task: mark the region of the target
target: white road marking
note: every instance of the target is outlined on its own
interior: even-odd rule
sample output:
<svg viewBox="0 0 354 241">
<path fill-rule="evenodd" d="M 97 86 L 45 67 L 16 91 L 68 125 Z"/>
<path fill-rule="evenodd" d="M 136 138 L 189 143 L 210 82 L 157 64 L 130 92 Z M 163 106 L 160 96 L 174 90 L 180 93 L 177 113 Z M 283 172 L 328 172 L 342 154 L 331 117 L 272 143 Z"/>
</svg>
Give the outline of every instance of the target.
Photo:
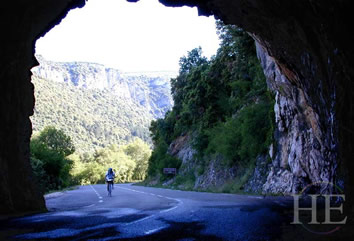
<svg viewBox="0 0 354 241">
<path fill-rule="evenodd" d="M 177 208 L 179 206 L 177 205 L 175 206 L 165 210 L 160 211 L 160 213 L 163 213 L 171 211 Z"/>
<path fill-rule="evenodd" d="M 259 199 L 263 199 L 263 197 L 255 196 L 247 196 L 248 198 Z"/>
<path fill-rule="evenodd" d="M 184 203 L 181 200 L 164 196 L 151 193 L 148 193 L 140 191 L 140 193 L 145 194 L 149 194 L 155 196 L 156 196 L 167 199 L 175 201 L 178 203 L 177 205 L 165 210 L 163 210 L 159 212 L 160 214 L 163 213 L 169 212 L 179 207 L 179 206 Z M 151 218 L 157 215 L 154 215 L 156 214 L 145 217 L 141 219 L 139 219 L 129 223 L 126 223 L 126 226 L 129 225 L 137 223 Z M 136 191 L 128 188 L 118 187 L 125 190 L 134 191 Z"/>
<path fill-rule="evenodd" d="M 91 205 L 84 206 L 83 208 L 87 208 L 95 206 L 95 204 L 91 204 Z"/>
<path fill-rule="evenodd" d="M 156 215 L 151 215 L 146 217 L 145 217 L 141 219 L 136 220 L 132 222 L 126 223 L 125 226 L 126 226 L 138 223 L 139 222 L 149 219 L 155 216 Z"/>
<path fill-rule="evenodd" d="M 90 186 L 94 191 L 98 197 L 99 199 L 99 201 L 97 202 L 102 203 L 103 202 L 102 198 L 103 199 L 102 197 L 91 184 Z"/>
<path fill-rule="evenodd" d="M 146 231 L 145 234 L 149 235 L 150 234 L 154 233 L 163 229 L 167 227 L 168 226 L 164 226 L 154 229 Z"/>
</svg>

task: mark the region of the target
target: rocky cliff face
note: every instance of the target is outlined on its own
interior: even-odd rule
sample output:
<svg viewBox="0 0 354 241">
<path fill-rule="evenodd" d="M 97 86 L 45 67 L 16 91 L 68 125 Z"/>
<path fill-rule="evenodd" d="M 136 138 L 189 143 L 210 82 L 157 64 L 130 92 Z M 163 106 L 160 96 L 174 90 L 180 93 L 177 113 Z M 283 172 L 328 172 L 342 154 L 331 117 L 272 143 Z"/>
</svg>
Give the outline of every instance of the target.
<svg viewBox="0 0 354 241">
<path fill-rule="evenodd" d="M 274 0 L 270 1 L 258 0 L 159 0 L 167 6 L 197 6 L 200 14 L 209 15 L 213 14 L 227 23 L 236 24 L 252 34 L 268 55 L 272 57 L 280 72 L 293 87 L 288 90 L 279 90 L 277 97 L 279 141 L 281 145 L 274 149 L 284 148 L 287 163 L 275 156 L 275 162 L 287 176 L 290 172 L 298 181 L 331 180 L 338 162 L 346 171 L 346 204 L 354 203 L 351 198 L 354 192 L 354 167 L 352 142 L 354 138 L 354 104 L 352 96 L 354 88 L 354 50 L 353 46 L 354 36 L 351 24 L 352 9 L 350 0 L 328 0 L 318 1 L 300 0 L 294 1 Z M 34 0 L 16 0 L 7 2 L 7 9 L 1 9 L 0 20 L 1 28 L 6 35 L 2 37 L 0 71 L 2 100 L 0 104 L 0 212 L 15 212 L 42 209 L 44 205 L 43 199 L 36 191 L 35 185 L 31 182 L 29 162 L 29 141 L 31 134 L 31 128 L 29 117 L 33 112 L 34 101 L 33 94 L 33 87 L 30 82 L 30 70 L 36 63 L 34 56 L 34 42 L 48 31 L 64 17 L 71 8 L 84 6 L 85 0 L 64 0 L 60 1 Z M 295 155 L 306 153 L 314 156 L 302 161 Z M 289 108 L 294 100 L 300 108 Z M 295 129 L 302 131 L 295 135 Z M 305 119 L 299 120 L 300 115 Z"/>
<path fill-rule="evenodd" d="M 343 165 L 348 169 L 353 170 L 354 165 L 351 159 L 353 155 L 352 140 L 354 139 L 353 124 L 350 118 L 354 119 L 353 100 L 349 94 L 353 89 L 352 80 L 354 76 L 353 66 L 354 56 L 352 43 L 354 37 L 346 37 L 349 30 L 350 1 L 268 1 L 254 0 L 244 1 L 216 0 L 204 1 L 192 0 L 179 2 L 167 0 L 161 0 L 167 5 L 172 6 L 187 5 L 199 7 L 199 13 L 205 15 L 214 14 L 225 22 L 238 25 L 250 33 L 261 47 L 265 55 L 263 65 L 270 85 L 276 94 L 276 104 L 275 108 L 277 125 L 276 136 L 277 143 L 274 147 L 273 168 L 264 188 L 267 192 L 279 191 L 286 192 L 295 192 L 306 183 L 320 182 L 324 184 L 316 191 L 325 192 L 331 192 L 332 186 L 325 183 L 335 181 L 335 174 L 338 164 Z M 354 180 L 353 175 L 348 172 L 347 177 L 346 193 L 349 197 L 353 191 Z"/>
<path fill-rule="evenodd" d="M 290 81 L 285 75 L 281 73 L 279 67 L 272 57 L 269 56 L 261 46 L 257 43 L 257 52 L 266 76 L 269 88 L 274 92 L 276 102 L 274 107 L 276 127 L 275 134 L 275 149 L 271 150 L 272 162 L 272 167 L 263 189 L 264 192 L 277 193 L 297 193 L 306 185 L 313 183 L 333 183 L 337 164 L 337 140 L 334 135 L 334 113 L 334 95 L 329 107 L 324 103 L 318 103 L 315 105 L 309 100 L 309 96 L 305 94 L 303 89 Z M 328 124 L 324 126 L 320 123 L 320 113 L 317 112 L 316 107 L 321 104 L 326 107 L 327 111 L 321 112 Z M 321 185 L 322 193 L 329 186 Z"/>
<path fill-rule="evenodd" d="M 277 63 L 267 53 L 260 44 L 256 43 L 257 53 L 267 79 L 268 86 L 275 95 L 275 104 L 274 108 L 276 129 L 274 135 L 275 141 L 270 148 L 269 155 L 272 161 L 271 165 L 266 164 L 267 157 L 258 156 L 256 167 L 245 186 L 246 191 L 279 194 L 299 193 L 306 185 L 313 183 L 321 183 L 315 192 L 329 192 L 332 187 L 330 183 L 334 183 L 337 165 L 337 141 L 334 128 L 334 99 L 330 106 L 326 106 L 325 103 L 318 103 L 314 106 L 302 89 L 288 79 L 281 71 Z M 215 159 L 210 162 L 205 173 L 197 179 L 195 187 L 204 189 L 210 186 L 222 186 L 227 180 L 231 180 L 238 174 L 235 168 L 228 169 L 220 165 L 221 160 Z M 193 160 L 192 154 L 196 152 L 191 148 L 190 141 L 186 142 L 188 138 L 180 137 L 171 144 L 169 152 L 182 160 L 181 172 L 185 172 L 198 166 Z M 320 113 L 316 112 L 316 107 L 321 104 L 326 107 L 328 111 Z M 321 125 L 320 114 L 326 114 L 325 118 L 331 125 Z"/>
<path fill-rule="evenodd" d="M 226 168 L 220 155 L 210 159 L 210 160 L 206 166 L 201 165 L 194 157 L 197 152 L 193 148 L 192 141 L 193 143 L 193 137 L 187 134 L 179 137 L 171 143 L 168 150 L 169 154 L 178 158 L 182 161 L 181 166 L 177 175 L 184 176 L 192 175 L 194 178 L 192 186 L 188 187 L 197 190 L 232 191 L 230 190 L 226 190 L 228 184 L 235 185 L 239 185 L 244 191 L 252 193 L 260 193 L 264 192 L 263 188 L 270 170 L 270 165 L 268 161 L 267 155 L 259 155 L 256 161 L 256 166 L 254 170 L 246 170 L 236 166 Z M 176 179 L 171 179 L 166 184 L 175 184 Z M 239 179 L 245 177 L 245 181 L 235 180 Z M 179 187 L 185 188 L 183 184 Z M 280 192 L 279 188 L 276 193 Z"/>
<path fill-rule="evenodd" d="M 215 158 L 210 161 L 203 171 L 202 175 L 198 174 L 198 169 L 201 167 L 195 159 L 194 156 L 197 152 L 192 148 L 193 137 L 189 135 L 179 136 L 175 141 L 173 141 L 168 149 L 168 153 L 180 159 L 182 162 L 178 175 L 184 176 L 189 175 L 195 176 L 195 179 L 192 188 L 200 190 L 207 190 L 211 188 L 221 187 L 227 182 L 233 180 L 237 174 L 237 170 L 235 167 L 231 168 L 225 168 L 222 164 L 220 157 Z M 171 184 L 175 180 L 170 180 Z"/>
<path fill-rule="evenodd" d="M 65 83 L 80 88 L 106 90 L 113 94 L 125 99 L 129 102 L 135 103 L 143 107 L 155 118 L 162 118 L 167 111 L 172 108 L 172 99 L 170 91 L 170 78 L 173 77 L 173 72 L 158 76 L 149 76 L 137 73 L 133 75 L 125 74 L 116 69 L 106 67 L 100 64 L 80 62 L 58 62 L 48 61 L 40 56 L 36 56 L 37 60 L 39 61 L 40 65 L 32 69 L 33 75 L 40 78 L 61 83 Z"/>
</svg>

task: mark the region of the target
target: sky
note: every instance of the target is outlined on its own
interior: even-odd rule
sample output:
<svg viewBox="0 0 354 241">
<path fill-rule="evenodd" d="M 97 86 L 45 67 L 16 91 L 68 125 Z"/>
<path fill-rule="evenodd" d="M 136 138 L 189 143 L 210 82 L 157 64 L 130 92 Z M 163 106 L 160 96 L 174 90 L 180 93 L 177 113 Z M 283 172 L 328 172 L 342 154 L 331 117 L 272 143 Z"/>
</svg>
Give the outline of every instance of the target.
<svg viewBox="0 0 354 241">
<path fill-rule="evenodd" d="M 220 42 L 216 34 L 214 17 L 206 17 L 198 16 L 197 9 L 188 7 L 176 8 L 165 7 L 156 0 L 141 0 L 137 3 L 130 3 L 125 0 L 88 0 L 84 8 L 71 10 L 62 22 L 56 26 L 43 37 L 36 41 L 36 54 L 42 55 L 45 59 L 55 61 L 81 61 L 98 63 L 127 72 L 156 71 L 170 71 L 177 72 L 179 59 L 192 49 L 201 46 L 204 54 L 208 58 L 215 54 Z"/>
</svg>

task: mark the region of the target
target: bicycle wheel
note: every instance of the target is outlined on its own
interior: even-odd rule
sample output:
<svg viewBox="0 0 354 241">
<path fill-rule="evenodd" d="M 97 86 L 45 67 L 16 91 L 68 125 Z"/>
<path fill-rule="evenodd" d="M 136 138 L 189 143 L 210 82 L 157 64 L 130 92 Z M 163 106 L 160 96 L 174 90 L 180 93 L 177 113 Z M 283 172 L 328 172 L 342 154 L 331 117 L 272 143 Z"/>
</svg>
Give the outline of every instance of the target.
<svg viewBox="0 0 354 241">
<path fill-rule="evenodd" d="M 112 194 L 112 185 L 110 182 L 108 185 L 108 196 L 110 196 L 111 198 Z"/>
</svg>

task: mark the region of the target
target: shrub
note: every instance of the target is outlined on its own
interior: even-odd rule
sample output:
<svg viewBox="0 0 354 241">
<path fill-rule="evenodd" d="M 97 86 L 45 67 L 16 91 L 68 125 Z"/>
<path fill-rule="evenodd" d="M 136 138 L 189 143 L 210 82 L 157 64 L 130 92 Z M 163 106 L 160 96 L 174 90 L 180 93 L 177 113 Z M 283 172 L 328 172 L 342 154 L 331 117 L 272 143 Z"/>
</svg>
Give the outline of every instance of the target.
<svg viewBox="0 0 354 241">
<path fill-rule="evenodd" d="M 65 133 L 52 127 L 46 127 L 39 135 L 32 138 L 30 143 L 31 157 L 31 164 L 36 178 L 44 193 L 45 192 L 51 190 L 69 186 L 71 182 L 70 177 L 70 169 L 72 168 L 73 162 L 65 157 L 73 153 L 75 149 L 71 141 L 70 137 L 66 136 Z"/>
<path fill-rule="evenodd" d="M 271 106 L 269 103 L 260 103 L 243 108 L 235 118 L 230 118 L 225 122 L 220 123 L 215 127 L 207 132 L 209 137 L 209 143 L 207 151 L 209 153 L 219 153 L 223 155 L 226 163 L 230 165 L 239 164 L 244 166 L 254 162 L 256 157 L 261 153 L 265 153 L 272 140 L 272 137 L 270 131 L 272 124 L 268 117 L 268 113 Z"/>
</svg>

